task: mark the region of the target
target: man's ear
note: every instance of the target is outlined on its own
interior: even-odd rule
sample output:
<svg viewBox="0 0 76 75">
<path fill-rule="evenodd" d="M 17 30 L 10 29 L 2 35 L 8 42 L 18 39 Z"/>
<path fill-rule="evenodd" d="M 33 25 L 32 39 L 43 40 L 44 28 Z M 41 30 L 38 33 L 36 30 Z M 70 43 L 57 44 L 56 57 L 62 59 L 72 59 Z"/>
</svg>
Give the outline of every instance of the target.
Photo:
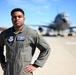
<svg viewBox="0 0 76 75">
<path fill-rule="evenodd" d="M 24 18 L 24 20 L 25 22 L 26 18 Z"/>
<path fill-rule="evenodd" d="M 12 21 L 12 18 L 11 19 Z"/>
</svg>

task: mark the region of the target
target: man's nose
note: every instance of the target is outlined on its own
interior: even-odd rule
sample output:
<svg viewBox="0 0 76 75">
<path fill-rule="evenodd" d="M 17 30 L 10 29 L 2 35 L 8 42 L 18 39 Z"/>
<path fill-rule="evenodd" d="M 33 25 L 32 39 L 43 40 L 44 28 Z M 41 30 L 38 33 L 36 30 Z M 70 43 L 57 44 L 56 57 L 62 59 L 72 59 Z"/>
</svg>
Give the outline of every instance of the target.
<svg viewBox="0 0 76 75">
<path fill-rule="evenodd" d="M 20 17 L 16 16 L 15 19 L 18 20 L 19 18 Z"/>
</svg>

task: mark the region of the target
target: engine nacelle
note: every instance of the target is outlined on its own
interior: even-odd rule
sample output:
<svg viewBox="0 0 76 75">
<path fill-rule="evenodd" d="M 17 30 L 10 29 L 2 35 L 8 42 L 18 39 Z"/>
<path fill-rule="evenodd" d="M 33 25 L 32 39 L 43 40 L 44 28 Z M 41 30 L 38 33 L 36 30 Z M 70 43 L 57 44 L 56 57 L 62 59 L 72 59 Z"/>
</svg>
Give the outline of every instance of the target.
<svg viewBox="0 0 76 75">
<path fill-rule="evenodd" d="M 41 27 L 40 27 L 37 29 L 41 32 L 43 32 L 43 28 Z"/>
</svg>

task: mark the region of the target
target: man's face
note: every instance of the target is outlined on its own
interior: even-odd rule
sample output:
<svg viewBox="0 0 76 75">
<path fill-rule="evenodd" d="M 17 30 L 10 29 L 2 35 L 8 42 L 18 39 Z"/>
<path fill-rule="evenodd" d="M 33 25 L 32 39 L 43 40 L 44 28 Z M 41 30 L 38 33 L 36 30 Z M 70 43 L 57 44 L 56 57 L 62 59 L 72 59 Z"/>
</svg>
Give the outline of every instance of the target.
<svg viewBox="0 0 76 75">
<path fill-rule="evenodd" d="M 24 23 L 25 18 L 24 17 L 23 13 L 19 11 L 17 11 L 13 13 L 12 16 L 12 22 L 15 28 L 16 27 L 21 27 Z"/>
</svg>

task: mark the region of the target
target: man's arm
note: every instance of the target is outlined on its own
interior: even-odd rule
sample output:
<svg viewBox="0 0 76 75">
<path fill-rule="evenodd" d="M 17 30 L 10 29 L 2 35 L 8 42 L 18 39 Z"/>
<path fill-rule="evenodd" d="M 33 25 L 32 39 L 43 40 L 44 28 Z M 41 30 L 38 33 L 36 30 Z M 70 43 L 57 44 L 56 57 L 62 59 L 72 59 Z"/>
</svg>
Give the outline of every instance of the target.
<svg viewBox="0 0 76 75">
<path fill-rule="evenodd" d="M 1 66 L 4 72 L 5 69 L 6 71 L 6 66 L 5 57 L 3 51 L 4 51 L 3 47 L 0 46 L 0 60 Z"/>
<path fill-rule="evenodd" d="M 0 61 L 2 69 L 5 70 L 6 69 L 6 65 L 4 53 L 4 42 L 3 37 L 1 32 L 0 37 Z"/>
<path fill-rule="evenodd" d="M 3 52 L 4 50 L 4 48 L 0 46 L 0 63 L 5 63 L 5 57 Z"/>
<path fill-rule="evenodd" d="M 42 67 L 46 61 L 48 57 L 50 54 L 50 48 L 48 44 L 47 45 L 46 41 L 42 38 L 43 37 L 36 34 L 34 32 L 31 38 L 32 38 L 31 42 L 32 41 L 35 47 L 39 48 L 40 52 L 39 56 L 38 57 L 34 63 L 26 66 L 23 68 L 23 72 L 26 73 L 32 72 L 36 70 L 38 67 Z"/>
<path fill-rule="evenodd" d="M 40 51 L 40 53 L 38 57 L 34 63 L 34 65 L 36 65 L 40 67 L 44 67 L 43 66 L 48 58 L 50 54 L 51 49 L 50 48 L 50 47 L 46 41 L 42 36 L 37 34 L 37 36 L 35 42 L 36 40 L 35 44 L 36 46 Z"/>
</svg>

